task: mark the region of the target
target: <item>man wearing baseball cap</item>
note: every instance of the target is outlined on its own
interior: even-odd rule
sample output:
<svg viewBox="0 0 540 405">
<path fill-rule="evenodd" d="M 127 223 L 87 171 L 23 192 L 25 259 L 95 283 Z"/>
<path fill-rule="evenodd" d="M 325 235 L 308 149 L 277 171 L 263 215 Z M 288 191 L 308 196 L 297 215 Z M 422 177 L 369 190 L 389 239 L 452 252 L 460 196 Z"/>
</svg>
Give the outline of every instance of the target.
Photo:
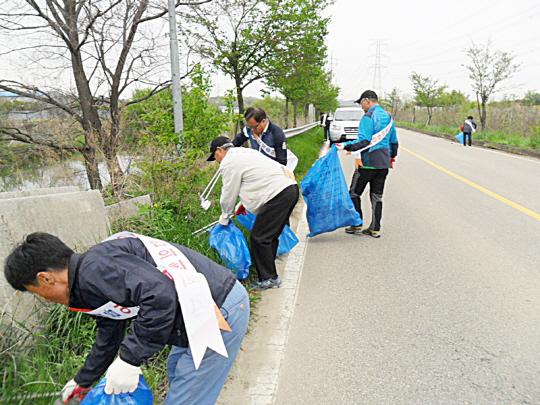
<svg viewBox="0 0 540 405">
<path fill-rule="evenodd" d="M 360 122 L 358 139 L 335 145 L 339 149 L 360 153 L 362 162 L 354 173 L 350 189 L 351 198 L 357 211 L 363 219 L 361 207 L 361 195 L 368 183 L 370 187 L 370 196 L 372 208 L 372 222 L 368 229 L 364 229 L 359 225 L 346 228 L 347 233 L 360 235 L 364 234 L 376 238 L 380 238 L 380 233 L 382 214 L 382 197 L 386 178 L 398 151 L 398 141 L 394 123 L 390 114 L 383 110 L 379 104 L 377 94 L 371 90 L 367 90 L 354 102 L 361 105 L 365 113 Z"/>
<path fill-rule="evenodd" d="M 291 172 L 282 165 L 255 150 L 246 148 L 235 148 L 230 140 L 225 137 L 218 137 L 210 142 L 210 154 L 207 161 L 219 161 L 223 184 L 220 200 L 222 211 L 219 221 L 221 225 L 227 226 L 234 212 L 238 196 L 244 208 L 257 216 L 251 232 L 251 255 L 260 281 L 253 286 L 262 290 L 281 286 L 281 280 L 277 273 L 275 262 L 280 235 L 286 225 L 299 197 L 299 188 Z"/>
</svg>

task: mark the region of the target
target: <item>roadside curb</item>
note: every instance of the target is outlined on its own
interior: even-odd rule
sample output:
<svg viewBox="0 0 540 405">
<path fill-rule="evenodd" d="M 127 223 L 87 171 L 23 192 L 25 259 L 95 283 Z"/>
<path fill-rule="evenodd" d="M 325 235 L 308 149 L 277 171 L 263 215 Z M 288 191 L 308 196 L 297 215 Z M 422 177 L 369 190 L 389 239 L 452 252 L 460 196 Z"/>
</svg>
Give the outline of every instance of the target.
<svg viewBox="0 0 540 405">
<path fill-rule="evenodd" d="M 483 148 L 499 150 L 507 152 L 531 157 L 540 158 L 540 150 L 537 150 L 528 148 L 524 148 L 513 146 L 497 143 L 486 141 L 472 140 L 473 146 L 483 147 Z M 457 142 L 454 135 L 442 134 L 426 130 L 413 128 L 405 126 L 400 125 L 396 125 L 397 128 L 405 129 L 410 131 L 417 132 L 435 137 L 443 138 L 448 139 L 452 141 Z"/>
<path fill-rule="evenodd" d="M 300 242 L 286 255 L 277 259 L 278 270 L 283 281 L 281 288 L 262 291 L 262 301 L 257 304 L 256 314 L 253 321 L 253 328 L 245 339 L 235 365 L 236 370 L 233 377 L 223 390 L 217 404 L 224 404 L 238 403 L 256 405 L 270 405 L 274 403 L 274 397 L 278 388 L 280 370 L 288 340 L 291 321 L 293 317 L 307 248 L 309 228 L 306 216 L 307 206 L 301 198 L 295 210 L 299 218 L 295 231 Z M 327 141 L 321 148 L 319 156 L 326 154 L 329 145 Z"/>
</svg>

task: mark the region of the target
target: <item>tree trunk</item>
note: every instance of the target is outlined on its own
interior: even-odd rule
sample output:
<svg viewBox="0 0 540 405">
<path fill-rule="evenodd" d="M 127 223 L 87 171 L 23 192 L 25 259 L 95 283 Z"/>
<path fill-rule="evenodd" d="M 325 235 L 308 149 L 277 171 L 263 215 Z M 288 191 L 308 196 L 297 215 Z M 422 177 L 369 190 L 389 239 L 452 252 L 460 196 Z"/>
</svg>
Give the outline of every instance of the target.
<svg viewBox="0 0 540 405">
<path fill-rule="evenodd" d="M 239 77 L 236 81 L 237 85 L 236 84 L 237 96 L 238 106 L 239 110 L 239 114 L 244 114 L 245 110 L 244 109 L 244 103 L 241 85 L 240 84 Z M 239 123 L 240 126 L 240 130 L 242 130 L 244 126 L 244 124 L 243 120 L 240 120 Z"/>
<path fill-rule="evenodd" d="M 89 183 L 91 189 L 95 189 L 102 190 L 102 185 L 99 173 L 98 164 L 96 157 L 96 153 L 94 148 L 90 147 L 86 147 L 83 151 L 83 156 L 85 160 L 85 165 L 87 176 Z"/>
<path fill-rule="evenodd" d="M 118 197 L 122 195 L 125 179 L 118 160 L 117 153 L 120 122 L 120 117 L 118 109 L 118 98 L 113 96 L 111 99 L 111 105 L 110 109 L 111 113 L 111 128 L 109 134 L 104 137 L 105 141 L 102 145 L 103 152 L 108 171 L 111 179 L 111 184 L 114 195 Z"/>
<path fill-rule="evenodd" d="M 487 119 L 487 114 L 486 109 L 487 99 L 483 99 L 482 102 L 482 113 L 480 118 L 481 120 L 481 128 L 483 131 L 486 127 Z"/>
<path fill-rule="evenodd" d="M 297 126 L 297 107 L 298 103 L 297 101 L 293 101 L 293 111 L 294 115 L 293 122 L 293 128 L 296 128 Z"/>
<path fill-rule="evenodd" d="M 285 129 L 288 129 L 289 127 L 289 99 L 290 98 L 286 97 L 285 104 L 285 117 L 284 115 L 285 123 Z"/>
<path fill-rule="evenodd" d="M 428 126 L 430 125 L 433 113 L 433 108 L 431 107 L 427 107 L 428 115 L 428 119 L 426 125 Z"/>
<path fill-rule="evenodd" d="M 483 125 L 484 125 L 481 119 L 482 115 L 480 107 L 481 105 L 478 92 L 477 94 L 476 92 L 477 104 L 478 116 L 479 116 L 481 123 L 481 127 L 482 131 L 484 129 Z"/>
<path fill-rule="evenodd" d="M 412 123 L 415 123 L 416 117 L 416 109 L 414 105 L 413 108 L 413 116 Z"/>
</svg>

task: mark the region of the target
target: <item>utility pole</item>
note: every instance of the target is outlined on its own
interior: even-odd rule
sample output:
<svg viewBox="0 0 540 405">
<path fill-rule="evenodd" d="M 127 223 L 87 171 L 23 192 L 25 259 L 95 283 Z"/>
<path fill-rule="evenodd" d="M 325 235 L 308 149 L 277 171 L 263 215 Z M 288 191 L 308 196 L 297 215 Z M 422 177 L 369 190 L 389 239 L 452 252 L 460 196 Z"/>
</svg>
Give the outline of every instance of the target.
<svg viewBox="0 0 540 405">
<path fill-rule="evenodd" d="M 182 142 L 183 121 L 182 98 L 180 79 L 179 54 L 178 47 L 178 42 L 175 7 L 175 0 L 168 0 L 169 29 L 170 41 L 171 76 L 172 86 L 173 105 L 174 123 L 174 129 L 178 136 L 178 142 L 180 146 Z"/>
</svg>

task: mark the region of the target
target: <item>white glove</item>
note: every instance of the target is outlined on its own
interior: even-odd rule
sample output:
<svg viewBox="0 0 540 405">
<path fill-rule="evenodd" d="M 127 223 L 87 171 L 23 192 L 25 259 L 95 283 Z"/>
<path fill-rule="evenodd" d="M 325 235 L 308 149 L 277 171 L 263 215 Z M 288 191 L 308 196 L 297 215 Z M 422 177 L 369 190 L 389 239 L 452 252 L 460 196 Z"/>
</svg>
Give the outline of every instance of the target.
<svg viewBox="0 0 540 405">
<path fill-rule="evenodd" d="M 219 221 L 219 224 L 224 226 L 228 226 L 230 219 L 224 216 L 224 214 L 222 214 L 219 218 L 218 223 Z"/>
<path fill-rule="evenodd" d="M 344 150 L 344 144 L 342 143 L 337 143 L 335 144 L 337 149 L 340 150 Z"/>
<path fill-rule="evenodd" d="M 107 379 L 104 390 L 107 395 L 125 393 L 130 393 L 135 391 L 139 382 L 139 377 L 142 373 L 141 368 L 127 363 L 119 357 L 111 364 L 108 370 L 106 376 Z"/>
<path fill-rule="evenodd" d="M 72 394 L 75 389 L 80 386 L 74 381 L 76 380 L 72 379 L 64 386 L 61 392 L 62 400 L 65 403 L 67 400 Z"/>
</svg>

